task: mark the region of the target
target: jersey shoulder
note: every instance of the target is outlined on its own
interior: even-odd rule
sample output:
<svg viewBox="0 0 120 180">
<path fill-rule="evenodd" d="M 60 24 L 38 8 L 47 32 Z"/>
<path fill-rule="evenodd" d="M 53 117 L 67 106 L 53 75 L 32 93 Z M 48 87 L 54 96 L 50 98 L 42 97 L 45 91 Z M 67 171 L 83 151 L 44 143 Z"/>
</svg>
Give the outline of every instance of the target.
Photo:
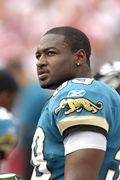
<svg viewBox="0 0 120 180">
<path fill-rule="evenodd" d="M 71 80 L 65 82 L 60 86 L 56 89 L 53 95 L 52 101 L 54 106 L 54 99 L 56 103 L 60 101 L 61 99 L 66 98 L 75 98 L 84 97 L 92 99 L 103 99 L 103 100 L 108 102 L 111 103 L 110 101 L 112 101 L 112 103 L 115 103 L 117 98 L 119 102 L 120 97 L 116 91 L 110 86 L 102 82 L 95 80 L 92 78 L 79 78 Z"/>
<path fill-rule="evenodd" d="M 104 129 L 107 133 L 109 128 L 109 124 L 111 121 L 110 115 L 113 118 L 114 113 L 112 108 L 116 106 L 118 106 L 118 96 L 115 90 L 111 87 L 104 83 L 97 81 L 93 79 L 85 78 L 77 78 L 79 79 L 74 79 L 66 82 L 61 85 L 55 92 L 49 103 L 50 111 L 52 111 L 52 115 L 53 115 L 57 125 L 57 127 L 58 125 L 63 132 L 65 128 L 75 125 L 74 126 L 78 125 L 78 121 L 80 125 L 82 125 L 89 124 L 91 127 L 91 119 L 92 121 L 92 126 L 99 126 L 97 127 Z"/>
<path fill-rule="evenodd" d="M 53 97 L 56 97 L 57 98 L 62 96 L 60 95 L 64 96 L 62 95 L 66 95 L 70 97 L 76 96 L 80 96 L 84 95 L 85 92 L 84 89 L 87 89 L 87 85 L 92 85 L 92 83 L 94 80 L 95 79 L 85 78 L 78 78 L 76 79 L 70 80 L 65 82 L 60 86 L 56 89 L 53 95 Z M 89 88 L 88 89 L 89 91 Z"/>
<path fill-rule="evenodd" d="M 13 114 L 7 111 L 8 110 L 2 107 L 0 107 L 0 128 L 1 126 L 0 131 L 0 135 L 7 134 L 18 134 L 19 130 L 19 125 L 17 120 Z"/>
<path fill-rule="evenodd" d="M 19 129 L 19 125 L 16 120 L 15 117 L 4 108 L 2 107 L 0 107 L 0 151 L 4 152 L 5 153 L 10 151 L 10 149 L 18 143 L 19 131 L 20 131 Z"/>
</svg>

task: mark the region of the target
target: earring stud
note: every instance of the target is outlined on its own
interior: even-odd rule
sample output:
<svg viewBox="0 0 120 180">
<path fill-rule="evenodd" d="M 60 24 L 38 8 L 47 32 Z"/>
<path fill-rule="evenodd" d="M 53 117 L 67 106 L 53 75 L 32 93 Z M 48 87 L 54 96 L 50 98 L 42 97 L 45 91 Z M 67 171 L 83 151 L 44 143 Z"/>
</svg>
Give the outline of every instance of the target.
<svg viewBox="0 0 120 180">
<path fill-rule="evenodd" d="M 80 64 L 81 63 L 77 62 L 77 66 L 80 66 Z"/>
</svg>

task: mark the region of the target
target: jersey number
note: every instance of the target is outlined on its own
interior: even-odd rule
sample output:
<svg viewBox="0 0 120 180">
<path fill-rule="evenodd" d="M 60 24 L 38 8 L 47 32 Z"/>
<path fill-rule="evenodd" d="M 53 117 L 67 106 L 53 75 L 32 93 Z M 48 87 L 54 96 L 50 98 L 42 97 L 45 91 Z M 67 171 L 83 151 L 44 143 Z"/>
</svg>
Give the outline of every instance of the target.
<svg viewBox="0 0 120 180">
<path fill-rule="evenodd" d="M 110 169 L 109 169 L 106 176 L 105 180 L 113 180 L 114 179 L 115 171 L 116 170 Z M 120 161 L 120 149 L 116 154 L 114 159 L 118 161 Z M 119 167 L 119 174 L 117 180 L 120 180 L 120 164 Z"/>
<path fill-rule="evenodd" d="M 92 83 L 94 79 L 86 78 L 82 79 L 76 79 L 70 80 L 73 82 L 71 83 L 81 84 L 88 85 L 92 84 Z M 56 90 L 53 95 L 53 96 L 57 95 L 59 91 L 66 87 L 68 83 L 68 81 L 65 82 L 57 89 Z"/>
<path fill-rule="evenodd" d="M 32 178 L 31 180 L 49 180 L 51 176 L 51 172 L 47 169 L 47 162 L 44 158 L 43 150 L 44 146 L 45 135 L 43 129 L 40 127 L 38 127 L 35 134 L 33 141 L 32 148 L 32 159 L 33 163 L 35 166 L 33 173 Z"/>
</svg>

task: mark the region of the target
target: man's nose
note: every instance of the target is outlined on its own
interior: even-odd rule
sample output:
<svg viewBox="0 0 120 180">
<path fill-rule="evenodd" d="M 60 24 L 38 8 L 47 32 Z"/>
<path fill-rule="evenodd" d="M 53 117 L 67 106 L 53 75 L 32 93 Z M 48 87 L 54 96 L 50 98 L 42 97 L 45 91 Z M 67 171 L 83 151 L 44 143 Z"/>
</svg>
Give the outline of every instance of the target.
<svg viewBox="0 0 120 180">
<path fill-rule="evenodd" d="M 38 66 L 43 66 L 47 64 L 47 60 L 45 55 L 43 53 L 39 58 L 36 64 Z"/>
</svg>

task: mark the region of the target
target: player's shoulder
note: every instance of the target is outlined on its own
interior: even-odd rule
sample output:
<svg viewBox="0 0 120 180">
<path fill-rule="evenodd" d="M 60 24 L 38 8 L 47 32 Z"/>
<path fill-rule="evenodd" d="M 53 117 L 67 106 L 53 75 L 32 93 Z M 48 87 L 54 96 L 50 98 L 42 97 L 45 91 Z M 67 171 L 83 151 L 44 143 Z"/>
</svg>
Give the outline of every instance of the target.
<svg viewBox="0 0 120 180">
<path fill-rule="evenodd" d="M 77 79 L 73 79 L 65 82 L 58 87 L 54 92 L 52 98 L 51 98 L 49 103 L 50 107 L 53 107 L 57 105 L 62 99 L 75 98 L 83 97 L 87 92 L 90 89 L 87 86 L 93 85 L 92 84 L 94 80 L 95 79 L 90 78 L 92 79 L 88 78 L 75 78 Z"/>
<path fill-rule="evenodd" d="M 92 78 L 75 78 L 77 79 L 73 79 L 65 82 L 60 86 L 56 89 L 53 95 L 53 97 L 60 96 L 64 94 L 67 94 L 67 96 L 71 97 L 75 95 L 77 96 L 82 95 L 87 91 L 88 92 L 93 92 L 98 94 L 99 93 L 104 94 L 105 91 L 109 92 L 108 93 L 112 91 L 114 94 L 114 92 L 113 88 L 106 84 L 102 82 L 96 80 Z"/>
<path fill-rule="evenodd" d="M 12 147 L 16 146 L 17 142 L 18 144 L 19 134 L 20 132 L 19 125 L 16 118 L 15 119 L 13 115 L 11 114 L 13 113 L 8 112 L 7 109 L 1 107 L 0 110 L 0 150 L 2 153 L 2 154 L 1 158 L 3 159 L 5 154 L 9 152 Z"/>
<path fill-rule="evenodd" d="M 0 134 L 10 133 L 17 134 L 18 134 L 19 130 L 19 124 L 16 117 L 11 113 L 7 111 L 8 110 L 3 107 L 0 107 L 0 127 L 1 125 Z"/>
<path fill-rule="evenodd" d="M 58 103 L 63 99 L 67 98 L 79 98 L 84 97 L 88 99 L 95 100 L 93 99 L 100 100 L 100 99 L 102 100 L 110 103 L 111 104 L 114 98 L 114 102 L 115 101 L 120 98 L 116 91 L 110 86 L 102 82 L 95 80 L 92 78 L 77 78 L 65 82 L 60 86 L 57 88 L 53 94 L 53 98 L 52 96 L 50 105 L 53 106 Z"/>
<path fill-rule="evenodd" d="M 13 114 L 7 111 L 7 109 L 3 107 L 0 107 L 0 120 L 6 120 L 4 119 L 10 120 L 8 119 L 13 119 Z"/>
<path fill-rule="evenodd" d="M 120 104 L 120 96 L 116 90 L 111 86 L 110 85 L 100 81 L 96 80 L 94 80 L 94 85 L 95 83 L 96 89 L 97 91 L 96 92 L 98 91 L 97 95 L 98 93 L 103 97 L 105 97 L 103 98 L 109 101 L 107 102 L 111 101 L 111 103 L 113 103 L 117 104 L 115 105 Z"/>
<path fill-rule="evenodd" d="M 86 88 L 85 87 L 84 85 L 91 85 L 94 80 L 95 79 L 89 78 L 75 78 L 77 79 L 73 79 L 65 82 L 58 87 L 55 91 L 53 95 L 53 97 L 57 96 L 61 96 L 60 95 L 68 92 L 72 90 L 77 90 L 76 92 L 77 92 L 77 95 L 79 91 L 78 90 L 82 89 Z"/>
</svg>

